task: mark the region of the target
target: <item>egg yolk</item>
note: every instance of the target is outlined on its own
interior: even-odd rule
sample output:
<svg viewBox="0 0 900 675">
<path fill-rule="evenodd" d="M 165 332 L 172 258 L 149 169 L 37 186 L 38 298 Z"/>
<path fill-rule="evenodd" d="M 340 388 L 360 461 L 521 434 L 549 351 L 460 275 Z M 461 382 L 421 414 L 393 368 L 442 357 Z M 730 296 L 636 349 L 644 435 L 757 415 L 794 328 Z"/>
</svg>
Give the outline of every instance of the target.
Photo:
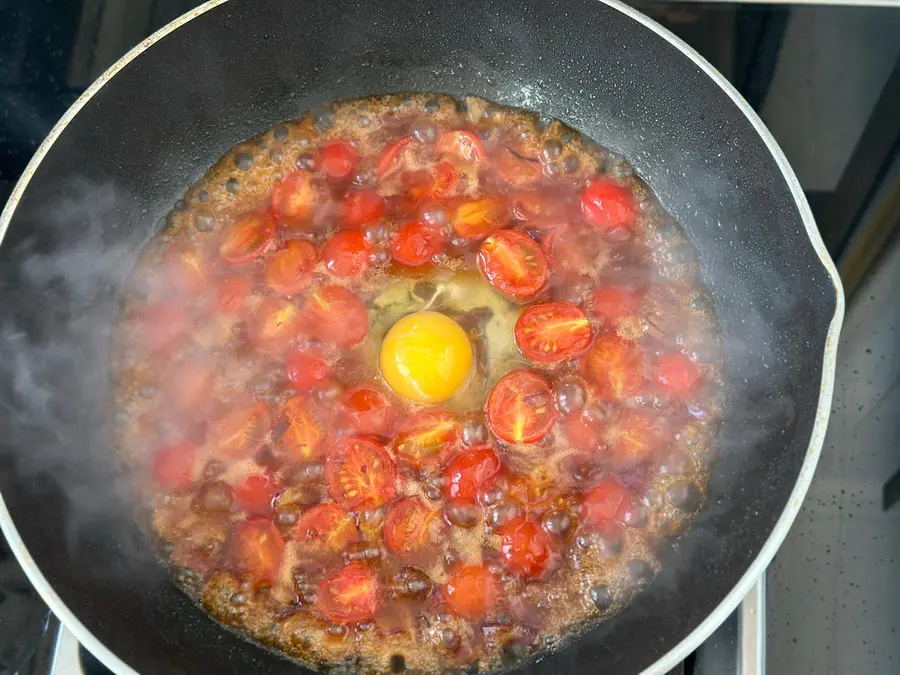
<svg viewBox="0 0 900 675">
<path fill-rule="evenodd" d="M 388 332 L 383 341 L 380 353 L 380 365 L 382 376 L 395 393 L 408 400 L 431 403 L 443 401 L 451 397 L 468 379 L 472 370 L 473 350 L 465 331 L 454 320 L 437 312 L 425 311 L 409 315 L 398 321 Z"/>
</svg>

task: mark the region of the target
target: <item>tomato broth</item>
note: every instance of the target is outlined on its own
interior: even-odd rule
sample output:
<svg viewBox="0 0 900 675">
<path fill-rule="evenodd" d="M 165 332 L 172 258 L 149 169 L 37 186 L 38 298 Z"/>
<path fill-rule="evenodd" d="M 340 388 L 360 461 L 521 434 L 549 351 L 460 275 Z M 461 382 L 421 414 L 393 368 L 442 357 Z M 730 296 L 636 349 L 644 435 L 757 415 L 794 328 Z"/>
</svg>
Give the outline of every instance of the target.
<svg viewBox="0 0 900 675">
<path fill-rule="evenodd" d="M 348 665 L 365 672 L 433 671 L 474 666 L 486 671 L 539 652 L 620 611 L 659 572 L 659 543 L 684 531 L 702 506 L 722 404 L 722 348 L 715 315 L 687 238 L 626 161 L 557 121 L 474 98 L 411 94 L 353 100 L 322 106 L 232 149 L 183 196 L 162 232 L 148 244 L 126 290 L 115 354 L 117 442 L 150 506 L 147 517 L 177 583 L 218 620 L 246 637 L 313 666 Z"/>
</svg>

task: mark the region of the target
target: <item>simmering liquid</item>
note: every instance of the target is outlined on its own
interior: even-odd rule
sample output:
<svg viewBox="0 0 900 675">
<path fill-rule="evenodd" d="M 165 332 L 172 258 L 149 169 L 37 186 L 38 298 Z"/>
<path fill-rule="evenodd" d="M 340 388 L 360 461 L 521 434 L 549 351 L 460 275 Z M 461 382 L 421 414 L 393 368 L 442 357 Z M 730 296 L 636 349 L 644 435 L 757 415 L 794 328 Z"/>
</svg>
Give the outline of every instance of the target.
<svg viewBox="0 0 900 675">
<path fill-rule="evenodd" d="M 414 94 L 352 100 L 318 108 L 234 148 L 187 191 L 163 231 L 148 244 L 125 295 L 115 361 L 118 442 L 151 506 L 147 517 L 177 583 L 219 621 L 255 641 L 312 665 L 345 665 L 361 671 L 441 670 L 474 665 L 485 671 L 538 652 L 619 611 L 659 572 L 658 543 L 683 531 L 702 506 L 721 405 L 721 338 L 690 244 L 626 162 L 556 120 L 543 124 L 535 114 L 478 100 Z"/>
</svg>

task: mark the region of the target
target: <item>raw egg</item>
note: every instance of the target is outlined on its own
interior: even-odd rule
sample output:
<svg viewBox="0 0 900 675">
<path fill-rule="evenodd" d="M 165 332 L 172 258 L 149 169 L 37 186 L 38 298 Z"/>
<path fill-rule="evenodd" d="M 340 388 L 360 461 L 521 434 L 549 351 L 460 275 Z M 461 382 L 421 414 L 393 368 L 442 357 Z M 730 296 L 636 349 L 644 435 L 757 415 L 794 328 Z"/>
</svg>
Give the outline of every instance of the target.
<svg viewBox="0 0 900 675">
<path fill-rule="evenodd" d="M 455 321 L 440 313 L 431 311 L 423 311 L 406 316 L 395 323 L 384 337 L 380 353 L 380 366 L 382 375 L 387 383 L 396 394 L 411 401 L 433 403 L 443 401 L 453 396 L 470 377 L 473 361 L 473 349 L 466 333 Z"/>
</svg>

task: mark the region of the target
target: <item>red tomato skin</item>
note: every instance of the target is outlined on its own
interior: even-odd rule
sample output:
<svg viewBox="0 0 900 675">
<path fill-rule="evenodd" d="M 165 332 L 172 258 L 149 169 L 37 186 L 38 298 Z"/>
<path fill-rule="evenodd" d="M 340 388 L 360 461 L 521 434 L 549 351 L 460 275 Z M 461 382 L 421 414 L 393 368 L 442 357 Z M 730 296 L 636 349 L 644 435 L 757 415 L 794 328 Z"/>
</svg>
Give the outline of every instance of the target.
<svg viewBox="0 0 900 675">
<path fill-rule="evenodd" d="M 499 595 L 499 585 L 497 580 L 484 565 L 467 565 L 457 564 L 452 568 L 447 582 L 442 590 L 442 594 L 447 604 L 459 615 L 471 621 L 477 621 L 488 611 L 494 607 Z"/>
<path fill-rule="evenodd" d="M 391 501 L 396 493 L 396 470 L 392 459 L 383 447 L 375 441 L 364 436 L 350 436 L 339 439 L 329 451 L 326 459 L 325 470 L 325 477 L 330 496 L 342 506 L 349 510 L 360 508 L 374 508 Z M 359 463 L 365 464 L 365 473 L 360 471 Z M 356 473 L 347 474 L 348 470 Z"/>
<path fill-rule="evenodd" d="M 507 566 L 515 572 L 527 578 L 532 579 L 543 576 L 547 570 L 552 558 L 551 542 L 548 534 L 537 524 L 525 518 L 521 518 L 508 524 L 501 529 L 501 554 Z"/>
<path fill-rule="evenodd" d="M 674 353 L 663 355 L 659 360 L 656 371 L 656 378 L 660 385 L 680 398 L 683 398 L 695 390 L 703 378 L 700 370 L 692 360 L 684 354 Z"/>
<path fill-rule="evenodd" d="M 579 356 L 590 346 L 592 338 L 591 324 L 586 315 L 578 306 L 570 302 L 553 302 L 529 306 L 520 316 L 515 325 L 515 339 L 520 350 L 527 358 L 539 363 L 559 363 Z"/>
<path fill-rule="evenodd" d="M 152 468 L 154 478 L 159 486 L 168 489 L 188 488 L 193 481 L 193 470 L 198 450 L 197 446 L 187 441 L 182 441 L 177 443 L 163 447 L 154 455 Z"/>
<path fill-rule="evenodd" d="M 436 148 L 439 154 L 453 154 L 469 162 L 479 163 L 486 159 L 486 151 L 480 138 L 471 132 L 459 130 L 457 131 L 446 131 L 442 133 L 438 140 Z"/>
<path fill-rule="evenodd" d="M 285 362 L 286 375 L 294 391 L 301 393 L 307 393 L 329 378 L 333 371 L 322 351 L 316 347 L 309 347 L 304 350 L 295 352 L 289 355 Z"/>
<path fill-rule="evenodd" d="M 588 223 L 602 230 L 607 231 L 632 228 L 636 221 L 636 206 L 634 198 L 629 190 L 612 182 L 607 179 L 599 178 L 590 182 L 582 193 L 581 204 L 583 216 Z"/>
<path fill-rule="evenodd" d="M 361 342 L 368 332 L 369 322 L 367 310 L 361 300 L 352 292 L 340 286 L 334 285 L 326 285 L 316 289 L 309 294 L 305 308 L 305 325 L 311 336 L 323 342 L 344 348 L 350 348 Z"/>
<path fill-rule="evenodd" d="M 399 159 L 403 152 L 413 141 L 412 137 L 407 136 L 395 140 L 387 144 L 380 154 L 376 164 L 376 177 L 381 180 L 396 172 L 400 167 Z"/>
<path fill-rule="evenodd" d="M 363 435 L 377 436 L 386 436 L 390 431 L 394 417 L 393 406 L 384 394 L 377 389 L 366 386 L 360 386 L 345 393 L 341 399 L 344 416 L 348 425 Z"/>
<path fill-rule="evenodd" d="M 587 527 L 599 526 L 608 521 L 616 518 L 627 505 L 628 489 L 612 477 L 602 479 L 599 483 L 586 492 L 582 500 L 580 512 L 580 519 Z"/>
<path fill-rule="evenodd" d="M 609 322 L 628 316 L 633 316 L 639 312 L 641 304 L 641 295 L 635 290 L 621 285 L 607 285 L 596 289 L 591 297 L 590 308 L 593 314 Z"/>
<path fill-rule="evenodd" d="M 442 251 L 444 246 L 443 237 L 439 231 L 423 223 L 413 221 L 403 226 L 398 233 L 391 250 L 393 258 L 399 264 L 410 267 L 416 267 L 429 263 L 435 255 Z"/>
<path fill-rule="evenodd" d="M 514 230 L 501 230 L 493 234 L 483 242 L 478 255 L 478 265 L 479 269 L 488 282 L 501 293 L 514 300 L 526 300 L 532 298 L 545 286 L 549 272 L 546 258 L 539 245 L 525 234 Z"/>
<path fill-rule="evenodd" d="M 386 205 L 381 196 L 375 190 L 361 190 L 346 193 L 342 201 L 342 219 L 345 226 L 352 228 L 358 228 L 365 224 L 382 218 L 386 213 Z"/>
<path fill-rule="evenodd" d="M 290 240 L 284 249 L 275 252 L 268 260 L 265 271 L 265 281 L 269 288 L 277 294 L 288 296 L 297 295 L 309 285 L 317 260 L 317 252 L 314 246 L 308 241 L 296 240 Z"/>
<path fill-rule="evenodd" d="M 380 591 L 376 576 L 369 566 L 361 562 L 353 562 L 325 577 L 320 584 L 317 595 L 316 605 L 318 609 L 327 620 L 341 624 L 353 623 L 371 620 L 375 615 L 380 605 Z"/>
<path fill-rule="evenodd" d="M 501 470 L 501 461 L 494 449 L 489 446 L 481 446 L 464 451 L 454 457 L 444 471 L 445 481 L 445 495 L 448 499 L 453 498 L 459 498 L 474 503 L 477 499 L 478 489 Z"/>
<path fill-rule="evenodd" d="M 235 486 L 235 500 L 239 508 L 252 515 L 271 515 L 273 501 L 279 489 L 278 485 L 270 476 L 260 473 L 255 473 L 246 476 L 242 481 Z"/>
<path fill-rule="evenodd" d="M 327 241 L 322 250 L 322 258 L 328 271 L 333 275 L 340 278 L 349 278 L 356 277 L 362 274 L 368 266 L 368 255 L 370 249 L 361 231 L 355 230 L 343 230 L 336 233 Z"/>
<path fill-rule="evenodd" d="M 541 375 L 531 370 L 519 369 L 504 375 L 494 386 L 489 394 L 486 407 L 488 424 L 497 437 L 509 443 L 532 443 L 540 441 L 550 433 L 556 421 L 556 411 L 553 405 L 551 388 L 547 380 Z M 517 412 L 528 416 L 524 423 L 514 417 Z M 535 398 L 539 399 L 534 403 L 529 402 Z"/>
<path fill-rule="evenodd" d="M 320 168 L 327 177 L 334 180 L 343 180 L 349 177 L 355 169 L 359 161 L 359 153 L 351 144 L 344 141 L 331 141 L 322 147 L 320 153 Z"/>
<path fill-rule="evenodd" d="M 253 517 L 234 524 L 228 538 L 227 547 L 232 564 L 240 571 L 251 576 L 258 582 L 266 582 L 274 580 L 281 562 L 285 544 L 282 536 L 275 525 L 268 517 Z"/>
</svg>

